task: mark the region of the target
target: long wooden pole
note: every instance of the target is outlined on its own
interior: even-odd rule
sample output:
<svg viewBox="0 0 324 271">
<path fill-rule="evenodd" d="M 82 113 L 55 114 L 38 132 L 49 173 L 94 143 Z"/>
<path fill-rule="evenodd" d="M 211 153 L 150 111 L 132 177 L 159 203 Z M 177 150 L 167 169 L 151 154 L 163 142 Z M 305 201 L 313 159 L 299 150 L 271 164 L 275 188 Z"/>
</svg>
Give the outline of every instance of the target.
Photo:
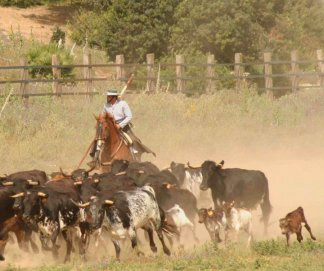
<svg viewBox="0 0 324 271">
<path fill-rule="evenodd" d="M 125 92 L 132 81 L 134 77 L 134 74 L 132 74 L 128 80 L 126 84 L 123 88 L 119 96 L 122 97 L 125 93 Z"/>
</svg>

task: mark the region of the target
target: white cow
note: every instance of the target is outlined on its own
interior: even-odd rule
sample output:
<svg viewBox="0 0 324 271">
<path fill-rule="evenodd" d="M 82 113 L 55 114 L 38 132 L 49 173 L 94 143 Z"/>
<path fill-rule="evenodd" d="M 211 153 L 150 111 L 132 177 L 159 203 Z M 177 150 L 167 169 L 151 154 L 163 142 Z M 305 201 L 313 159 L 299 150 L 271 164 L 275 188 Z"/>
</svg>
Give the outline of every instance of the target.
<svg viewBox="0 0 324 271">
<path fill-rule="evenodd" d="M 172 225 L 176 228 L 178 242 L 180 243 L 180 239 L 182 230 L 187 227 L 188 228 L 192 231 L 193 235 L 195 236 L 194 228 L 195 230 L 195 228 L 193 224 L 186 215 L 183 209 L 177 204 L 174 205 L 174 206 L 166 211 L 165 212 L 165 218 L 167 222 L 167 224 Z M 173 246 L 173 242 L 169 235 L 167 236 L 171 244 Z"/>
<path fill-rule="evenodd" d="M 201 168 L 194 168 L 184 164 L 172 162 L 170 166 L 170 169 L 172 173 L 176 176 L 180 183 L 180 187 L 184 189 L 186 189 L 193 193 L 194 196 L 198 199 L 199 199 L 202 191 L 200 189 L 200 184 L 202 183 L 202 179 Z"/>
<path fill-rule="evenodd" d="M 235 239 L 237 240 L 239 232 L 243 230 L 244 231 L 248 234 L 247 247 L 249 247 L 252 240 L 253 240 L 252 229 L 252 216 L 251 212 L 245 209 L 239 208 L 234 207 L 235 202 L 234 201 L 230 203 L 223 202 L 222 206 L 226 216 L 227 224 L 225 238 L 225 242 L 227 242 L 229 233 L 230 231 L 234 231 L 235 233 Z"/>
</svg>

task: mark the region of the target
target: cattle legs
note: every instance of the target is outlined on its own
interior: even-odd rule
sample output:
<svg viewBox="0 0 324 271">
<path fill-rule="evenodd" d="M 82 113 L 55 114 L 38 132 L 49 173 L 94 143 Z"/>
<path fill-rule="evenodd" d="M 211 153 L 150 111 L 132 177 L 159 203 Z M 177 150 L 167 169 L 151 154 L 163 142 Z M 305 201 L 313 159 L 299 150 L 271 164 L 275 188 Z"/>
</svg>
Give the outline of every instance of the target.
<svg viewBox="0 0 324 271">
<path fill-rule="evenodd" d="M 132 248 L 136 250 L 138 256 L 144 255 L 144 253 L 139 250 L 137 244 L 137 237 L 136 233 L 135 228 L 129 228 L 128 233 L 130 237 L 131 241 Z M 149 236 L 150 237 L 150 241 L 151 241 L 151 237 Z M 153 239 L 153 236 L 152 237 Z"/>
<path fill-rule="evenodd" d="M 35 254 L 39 253 L 39 249 L 37 245 L 32 238 L 32 231 L 33 233 L 32 229 L 31 229 L 27 226 L 26 225 L 25 232 L 25 242 L 27 243 L 29 242 L 33 251 Z"/>
<path fill-rule="evenodd" d="M 117 240 L 112 240 L 115 248 L 116 256 L 116 257 L 119 262 L 120 258 L 120 250 L 121 252 L 119 241 Z"/>
<path fill-rule="evenodd" d="M 59 229 L 56 229 L 52 235 L 51 239 L 52 245 L 52 254 L 55 260 L 56 259 L 58 258 L 58 250 L 60 246 L 57 245 L 56 242 L 59 232 Z"/>
<path fill-rule="evenodd" d="M 308 231 L 310 235 L 313 240 L 316 240 L 315 236 L 312 234 L 311 229 L 306 220 L 304 221 L 305 225 L 304 225 L 307 230 Z"/>
<path fill-rule="evenodd" d="M 153 235 L 153 229 L 150 227 L 145 228 L 143 229 L 148 233 L 150 245 L 151 251 L 155 253 L 157 252 L 157 248 L 154 242 Z"/>
<path fill-rule="evenodd" d="M 5 247 L 7 242 L 9 238 L 8 234 L 7 234 L 1 238 L 0 241 L 0 261 L 4 261 L 5 259 L 4 255 L 3 257 Z"/>
<path fill-rule="evenodd" d="M 286 235 L 286 239 L 287 245 L 288 247 L 289 245 L 290 234 L 288 233 L 284 234 Z"/>
<path fill-rule="evenodd" d="M 164 241 L 163 235 L 162 233 L 162 229 L 160 229 L 156 231 L 159 238 L 161 242 L 163 249 L 164 253 L 168 255 L 169 256 L 171 255 L 170 251 L 166 245 Z"/>
<path fill-rule="evenodd" d="M 70 231 L 64 230 L 63 232 L 62 230 L 62 235 L 64 239 L 66 242 L 67 248 L 66 255 L 64 261 L 65 262 L 66 262 L 70 261 L 70 257 L 72 249 L 72 232 Z"/>
</svg>

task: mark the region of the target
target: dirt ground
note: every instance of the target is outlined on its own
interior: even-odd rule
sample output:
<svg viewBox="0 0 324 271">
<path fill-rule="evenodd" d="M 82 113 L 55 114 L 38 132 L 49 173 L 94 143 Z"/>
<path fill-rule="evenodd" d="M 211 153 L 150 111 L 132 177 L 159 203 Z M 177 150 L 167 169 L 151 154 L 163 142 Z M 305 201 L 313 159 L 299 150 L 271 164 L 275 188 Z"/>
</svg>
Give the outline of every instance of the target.
<svg viewBox="0 0 324 271">
<path fill-rule="evenodd" d="M 63 6 L 40 6 L 24 9 L 17 8 L 11 7 L 0 7 L 0 33 L 8 34 L 12 31 L 20 31 L 23 36 L 30 39 L 31 34 L 37 39 L 44 42 L 48 42 L 50 39 L 53 30 L 56 25 L 66 30 L 65 26 L 69 19 L 77 7 Z"/>
</svg>

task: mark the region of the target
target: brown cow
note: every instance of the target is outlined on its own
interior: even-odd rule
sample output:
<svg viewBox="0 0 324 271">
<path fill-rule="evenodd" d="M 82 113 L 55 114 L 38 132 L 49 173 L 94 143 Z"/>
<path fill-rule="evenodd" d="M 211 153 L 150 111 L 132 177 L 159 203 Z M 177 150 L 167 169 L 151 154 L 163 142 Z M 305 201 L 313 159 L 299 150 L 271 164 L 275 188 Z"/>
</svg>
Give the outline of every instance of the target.
<svg viewBox="0 0 324 271">
<path fill-rule="evenodd" d="M 287 239 L 287 245 L 289 245 L 289 239 L 291 234 L 296 233 L 298 242 L 300 242 L 303 240 L 302 231 L 302 224 L 303 222 L 306 229 L 307 229 L 310 234 L 310 235 L 313 240 L 317 240 L 316 239 L 313 234 L 312 235 L 311 229 L 307 222 L 305 218 L 303 209 L 302 207 L 298 207 L 297 209 L 287 214 L 286 217 L 279 220 L 279 225 L 283 234 L 285 234 Z"/>
</svg>

